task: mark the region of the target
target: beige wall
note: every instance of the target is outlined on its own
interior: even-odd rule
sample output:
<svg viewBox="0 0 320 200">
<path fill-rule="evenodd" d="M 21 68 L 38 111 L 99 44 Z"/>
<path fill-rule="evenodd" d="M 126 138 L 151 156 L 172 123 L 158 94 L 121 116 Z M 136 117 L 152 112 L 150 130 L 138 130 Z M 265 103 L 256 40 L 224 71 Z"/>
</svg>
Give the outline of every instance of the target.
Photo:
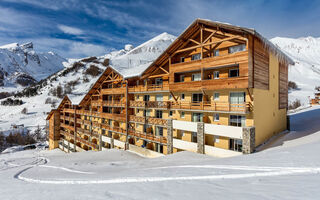
<svg viewBox="0 0 320 200">
<path fill-rule="evenodd" d="M 269 138 L 278 133 L 282 131 L 286 130 L 286 109 L 279 109 L 279 64 L 277 58 L 271 53 L 269 59 L 270 66 L 269 77 L 270 77 L 269 84 L 269 90 L 255 89 L 253 90 L 254 98 L 254 125 L 256 128 L 256 146 L 257 146 L 264 142 Z"/>
</svg>

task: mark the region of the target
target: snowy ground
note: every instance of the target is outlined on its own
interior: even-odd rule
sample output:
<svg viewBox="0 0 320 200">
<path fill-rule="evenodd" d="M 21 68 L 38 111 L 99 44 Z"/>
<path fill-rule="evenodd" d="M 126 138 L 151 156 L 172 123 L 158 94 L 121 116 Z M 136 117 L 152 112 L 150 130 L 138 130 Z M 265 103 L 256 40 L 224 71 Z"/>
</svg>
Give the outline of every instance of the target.
<svg viewBox="0 0 320 200">
<path fill-rule="evenodd" d="M 87 152 L 66 154 L 59 150 L 48 151 L 44 150 L 30 150 L 0 155 L 0 199 L 7 199 L 153 199 L 285 199 L 320 199 L 320 182 L 320 125 L 317 119 L 320 115 L 320 107 L 314 107 L 291 115 L 292 131 L 277 138 L 268 144 L 268 149 L 254 154 L 222 159 L 187 152 L 183 152 L 163 157 L 151 159 L 141 157 L 128 151 L 118 150 L 110 150 L 99 152 Z"/>
</svg>

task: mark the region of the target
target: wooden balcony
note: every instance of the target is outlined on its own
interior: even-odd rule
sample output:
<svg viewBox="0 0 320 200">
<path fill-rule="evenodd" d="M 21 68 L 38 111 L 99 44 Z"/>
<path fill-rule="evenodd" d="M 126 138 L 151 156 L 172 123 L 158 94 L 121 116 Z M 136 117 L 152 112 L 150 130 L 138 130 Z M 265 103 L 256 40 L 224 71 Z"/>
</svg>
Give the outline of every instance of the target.
<svg viewBox="0 0 320 200">
<path fill-rule="evenodd" d="M 102 118 L 113 119 L 113 120 L 125 122 L 126 120 L 126 114 L 122 114 L 108 113 L 101 113 L 100 115 Z"/>
<path fill-rule="evenodd" d="M 122 88 L 109 88 L 103 89 L 101 90 L 101 94 L 122 94 L 126 93 L 126 88 L 124 87 L 120 87 Z"/>
<path fill-rule="evenodd" d="M 145 123 L 149 124 L 165 126 L 167 125 L 167 121 L 168 120 L 159 118 L 147 117 L 148 118 L 132 115 L 129 116 L 129 121 L 141 123 L 145 124 Z"/>
<path fill-rule="evenodd" d="M 164 109 L 168 109 L 170 105 L 170 102 L 166 101 L 130 101 L 130 107 L 137 108 L 155 108 Z"/>
<path fill-rule="evenodd" d="M 169 91 L 169 84 L 166 82 L 162 83 L 164 84 L 153 84 L 143 85 L 133 86 L 129 86 L 128 91 L 130 93 L 148 92 L 157 91 Z"/>
<path fill-rule="evenodd" d="M 97 100 L 92 100 L 91 103 L 92 106 L 100 106 L 101 105 L 101 101 Z"/>
<path fill-rule="evenodd" d="M 75 111 L 75 109 L 68 108 L 64 108 L 63 111 L 63 112 L 74 113 Z"/>
<path fill-rule="evenodd" d="M 82 123 L 88 126 L 91 126 L 91 122 L 88 120 L 82 120 L 84 122 Z"/>
<path fill-rule="evenodd" d="M 67 125 L 62 123 L 61 125 L 60 123 L 60 126 L 69 130 L 74 131 L 74 126 Z"/>
<path fill-rule="evenodd" d="M 92 124 L 93 127 L 100 128 L 100 123 L 96 121 L 93 121 Z"/>
<path fill-rule="evenodd" d="M 126 102 L 124 101 L 102 101 L 101 104 L 102 106 L 115 107 L 126 107 Z"/>
<path fill-rule="evenodd" d="M 170 85 L 170 91 L 174 92 L 193 91 L 210 90 L 229 89 L 248 88 L 248 75 L 243 77 L 224 78 L 216 79 L 205 80 L 199 81 L 179 82 L 175 82 L 171 84 Z"/>
<path fill-rule="evenodd" d="M 246 113 L 253 110 L 252 104 L 248 103 L 238 104 L 233 104 L 226 102 L 217 102 L 213 101 L 207 102 L 200 102 L 198 103 L 181 101 L 177 102 L 172 101 L 170 106 L 171 109 L 193 110 L 210 111 L 229 112 Z"/>
<path fill-rule="evenodd" d="M 130 136 L 132 136 L 137 137 L 141 139 L 145 139 L 156 142 L 166 144 L 167 142 L 167 138 L 163 136 L 157 136 L 153 134 L 149 133 L 145 133 L 138 131 L 137 131 L 133 129 L 129 129 L 129 131 L 128 131 Z"/>
<path fill-rule="evenodd" d="M 119 127 L 114 126 L 112 127 L 106 124 L 101 124 L 101 126 L 102 128 L 107 130 L 110 131 L 119 133 L 126 134 L 126 130 Z"/>
</svg>

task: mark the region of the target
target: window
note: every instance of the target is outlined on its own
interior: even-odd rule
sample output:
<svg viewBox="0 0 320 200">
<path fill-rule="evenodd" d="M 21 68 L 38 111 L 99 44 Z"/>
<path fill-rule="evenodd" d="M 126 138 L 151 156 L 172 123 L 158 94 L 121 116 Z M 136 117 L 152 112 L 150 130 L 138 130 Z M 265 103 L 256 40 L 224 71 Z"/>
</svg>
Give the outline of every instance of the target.
<svg viewBox="0 0 320 200">
<path fill-rule="evenodd" d="M 219 141 L 219 136 L 214 136 L 214 141 L 215 143 L 219 143 L 220 139 Z"/>
<path fill-rule="evenodd" d="M 170 93 L 169 95 L 169 100 L 172 100 L 173 98 L 173 97 Z"/>
<path fill-rule="evenodd" d="M 230 69 L 229 72 L 229 77 L 239 77 L 239 69 Z"/>
<path fill-rule="evenodd" d="M 219 56 L 219 50 L 217 49 L 215 50 L 214 51 L 214 56 Z"/>
<path fill-rule="evenodd" d="M 214 93 L 214 100 L 217 101 L 219 100 L 219 95 L 220 97 L 219 93 Z"/>
<path fill-rule="evenodd" d="M 156 126 L 156 130 L 155 135 L 158 136 L 163 136 L 163 127 Z"/>
<path fill-rule="evenodd" d="M 203 113 L 193 113 L 192 116 L 192 122 L 203 122 Z"/>
<path fill-rule="evenodd" d="M 161 78 L 156 78 L 155 80 L 155 84 L 158 85 L 162 85 L 163 81 L 163 79 Z"/>
<path fill-rule="evenodd" d="M 144 95 L 144 101 L 149 101 L 150 99 L 150 95 Z"/>
<path fill-rule="evenodd" d="M 185 75 L 180 75 L 180 82 L 184 82 Z"/>
<path fill-rule="evenodd" d="M 201 59 L 201 54 L 199 53 L 200 54 L 196 54 L 192 55 L 191 60 L 197 60 Z"/>
<path fill-rule="evenodd" d="M 192 132 L 192 139 L 191 137 L 192 142 L 198 143 L 197 142 L 197 132 Z"/>
<path fill-rule="evenodd" d="M 230 139 L 230 143 L 229 141 L 230 146 L 229 149 L 235 151 L 242 152 L 242 140 L 238 139 Z"/>
<path fill-rule="evenodd" d="M 232 53 L 240 52 L 241 51 L 245 51 L 246 49 L 246 45 L 244 44 L 239 45 L 230 47 L 229 46 L 229 51 L 230 55 Z"/>
<path fill-rule="evenodd" d="M 185 62 L 185 58 L 184 57 L 180 57 L 180 62 Z"/>
<path fill-rule="evenodd" d="M 147 141 L 143 140 L 143 144 L 142 147 L 145 148 L 146 148 L 146 147 L 148 143 Z"/>
<path fill-rule="evenodd" d="M 156 101 L 163 101 L 163 95 L 162 94 L 158 94 L 157 96 L 156 94 Z"/>
<path fill-rule="evenodd" d="M 151 113 L 150 110 L 144 110 L 144 117 L 150 117 L 151 114 L 149 113 Z"/>
<path fill-rule="evenodd" d="M 173 111 L 169 111 L 169 117 L 172 117 L 173 115 Z"/>
<path fill-rule="evenodd" d="M 108 119 L 108 125 L 111 126 L 112 124 L 112 120 L 110 119 Z"/>
<path fill-rule="evenodd" d="M 192 74 L 192 81 L 200 81 L 201 79 L 201 73 L 195 73 L 197 74 Z"/>
<path fill-rule="evenodd" d="M 202 102 L 203 96 L 203 94 L 201 93 L 195 93 L 197 94 L 192 94 L 192 101 L 193 103 L 197 103 Z"/>
<path fill-rule="evenodd" d="M 181 137 L 184 137 L 185 136 L 185 132 L 182 130 L 180 130 Z"/>
<path fill-rule="evenodd" d="M 147 84 L 147 80 L 145 78 L 144 82 L 144 86 L 148 85 Z"/>
<path fill-rule="evenodd" d="M 214 75 L 213 73 L 214 76 L 214 79 L 219 79 L 219 71 L 214 71 Z"/>
<path fill-rule="evenodd" d="M 141 126 L 138 124 L 136 124 L 136 128 L 139 128 Z"/>
<path fill-rule="evenodd" d="M 245 125 L 245 120 L 246 120 L 245 116 L 235 115 L 230 115 L 230 119 L 229 124 L 231 126 L 244 127 Z"/>
<path fill-rule="evenodd" d="M 185 118 L 185 112 L 181 112 L 181 118 Z"/>
<path fill-rule="evenodd" d="M 163 153 L 163 145 L 159 144 L 156 144 L 156 152 L 161 153 Z"/>
<path fill-rule="evenodd" d="M 214 116 L 214 121 L 219 121 L 220 118 L 219 113 L 215 113 Z"/>
<path fill-rule="evenodd" d="M 140 96 L 138 94 L 136 97 L 136 100 L 139 100 Z"/>
<path fill-rule="evenodd" d="M 158 118 L 162 118 L 162 110 L 156 110 L 156 116 L 154 117 Z"/>
<path fill-rule="evenodd" d="M 181 94 L 181 100 L 185 100 L 185 94 Z"/>
<path fill-rule="evenodd" d="M 139 84 L 139 80 L 137 80 L 136 83 L 137 87 Z"/>
<path fill-rule="evenodd" d="M 245 92 L 230 92 L 230 104 L 236 104 L 234 105 L 230 105 L 233 106 L 238 107 L 243 105 L 240 104 L 244 104 L 246 100 L 245 97 Z"/>
</svg>

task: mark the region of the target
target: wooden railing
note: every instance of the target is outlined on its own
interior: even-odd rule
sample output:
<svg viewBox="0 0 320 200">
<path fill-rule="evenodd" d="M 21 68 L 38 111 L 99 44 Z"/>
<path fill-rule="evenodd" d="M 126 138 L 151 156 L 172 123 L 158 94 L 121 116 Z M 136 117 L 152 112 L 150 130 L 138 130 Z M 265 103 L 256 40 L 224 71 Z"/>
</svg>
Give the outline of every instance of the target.
<svg viewBox="0 0 320 200">
<path fill-rule="evenodd" d="M 71 108 L 64 108 L 63 111 L 66 112 L 70 113 L 74 113 L 75 110 Z"/>
<path fill-rule="evenodd" d="M 130 107 L 135 107 L 144 108 L 148 107 L 149 108 L 159 108 L 168 109 L 170 105 L 170 102 L 166 101 L 130 101 Z"/>
<path fill-rule="evenodd" d="M 113 100 L 115 101 L 102 101 L 101 105 L 103 106 L 116 107 L 124 107 L 126 106 L 126 102 L 122 101 L 117 101 Z"/>
<path fill-rule="evenodd" d="M 128 87 L 128 91 L 129 93 L 133 92 L 137 92 L 152 91 L 168 91 L 169 89 L 169 84 L 166 82 L 161 83 L 163 84 L 149 84 L 145 85 L 131 86 Z"/>
<path fill-rule="evenodd" d="M 129 135 L 144 139 L 146 139 L 157 142 L 162 143 L 167 143 L 167 138 L 163 136 L 157 136 L 153 134 L 149 133 L 144 133 L 133 129 L 129 129 Z"/>
<path fill-rule="evenodd" d="M 62 123 L 63 124 L 60 124 L 61 127 L 74 131 L 74 126 L 67 125 Z"/>
<path fill-rule="evenodd" d="M 79 141 L 84 144 L 88 146 L 90 146 L 95 149 L 98 149 L 98 145 L 90 142 L 80 137 L 76 136 L 76 140 Z M 65 131 L 60 130 L 60 134 L 71 137 L 72 137 L 73 139 L 74 135 L 69 133 Z"/>
<path fill-rule="evenodd" d="M 101 124 L 101 127 L 107 130 L 116 132 L 126 134 L 126 130 L 120 127 L 113 126 L 113 127 L 110 126 L 106 124 Z"/>
<path fill-rule="evenodd" d="M 165 119 L 149 117 L 146 118 L 144 117 L 132 115 L 129 116 L 129 121 L 137 122 L 140 123 L 144 123 L 158 125 L 166 126 L 167 124 L 167 120 Z"/>
<path fill-rule="evenodd" d="M 122 94 L 126 92 L 126 88 L 125 87 L 121 87 L 119 88 L 110 88 L 102 89 L 101 92 L 103 94 Z"/>
<path fill-rule="evenodd" d="M 217 102 L 213 101 L 203 102 L 195 103 L 197 102 L 187 102 L 183 101 L 175 102 L 171 101 L 173 102 L 170 102 L 170 108 L 173 109 L 177 109 L 196 110 L 215 111 L 235 112 L 243 112 L 243 113 L 247 112 L 251 110 L 249 104 L 250 103 L 237 104 L 233 104 L 226 102 Z"/>
</svg>

